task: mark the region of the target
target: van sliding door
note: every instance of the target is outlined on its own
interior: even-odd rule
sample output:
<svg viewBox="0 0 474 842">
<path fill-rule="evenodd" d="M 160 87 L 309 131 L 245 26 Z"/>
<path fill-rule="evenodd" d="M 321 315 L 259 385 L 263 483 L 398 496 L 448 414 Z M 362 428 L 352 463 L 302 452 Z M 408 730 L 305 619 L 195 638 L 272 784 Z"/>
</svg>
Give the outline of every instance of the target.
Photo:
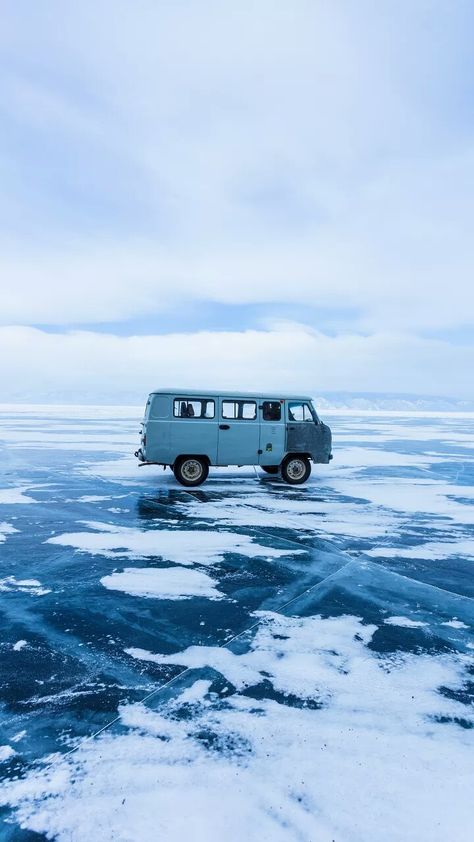
<svg viewBox="0 0 474 842">
<path fill-rule="evenodd" d="M 219 401 L 218 465 L 249 465 L 258 464 L 259 454 L 259 426 L 257 401 L 253 399 L 231 398 L 226 398 Z"/>
</svg>

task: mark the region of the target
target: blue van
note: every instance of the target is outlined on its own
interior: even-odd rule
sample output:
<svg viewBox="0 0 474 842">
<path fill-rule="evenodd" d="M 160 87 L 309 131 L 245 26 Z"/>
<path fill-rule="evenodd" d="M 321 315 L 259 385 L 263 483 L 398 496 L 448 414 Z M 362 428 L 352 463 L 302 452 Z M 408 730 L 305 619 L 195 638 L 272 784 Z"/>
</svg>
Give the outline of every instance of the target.
<svg viewBox="0 0 474 842">
<path fill-rule="evenodd" d="M 332 459 L 331 448 L 332 440 L 330 428 L 321 422 L 311 399 L 307 396 L 233 392 L 163 389 L 151 393 L 147 402 L 142 426 L 140 447 L 135 454 L 141 465 L 156 464 L 171 467 L 178 482 L 186 486 L 197 486 L 206 480 L 210 466 L 247 465 L 258 465 L 269 474 L 279 473 L 286 482 L 293 485 L 304 483 L 311 474 L 311 462 L 327 464 Z"/>
</svg>

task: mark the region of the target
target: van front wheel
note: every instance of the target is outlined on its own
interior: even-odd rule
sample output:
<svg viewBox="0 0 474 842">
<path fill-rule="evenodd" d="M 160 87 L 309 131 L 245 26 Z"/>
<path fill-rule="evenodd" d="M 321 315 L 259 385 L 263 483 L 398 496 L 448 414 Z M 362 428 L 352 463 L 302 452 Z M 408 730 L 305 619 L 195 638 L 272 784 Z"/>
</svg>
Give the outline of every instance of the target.
<svg viewBox="0 0 474 842">
<path fill-rule="evenodd" d="M 180 484 L 190 487 L 202 484 L 208 478 L 209 469 L 207 461 L 200 457 L 188 456 L 178 458 L 173 467 L 173 472 L 176 479 Z"/>
<path fill-rule="evenodd" d="M 309 477 L 311 473 L 311 465 L 309 460 L 306 456 L 290 455 L 282 461 L 281 470 L 282 478 L 288 483 L 294 485 L 303 484 Z"/>
</svg>

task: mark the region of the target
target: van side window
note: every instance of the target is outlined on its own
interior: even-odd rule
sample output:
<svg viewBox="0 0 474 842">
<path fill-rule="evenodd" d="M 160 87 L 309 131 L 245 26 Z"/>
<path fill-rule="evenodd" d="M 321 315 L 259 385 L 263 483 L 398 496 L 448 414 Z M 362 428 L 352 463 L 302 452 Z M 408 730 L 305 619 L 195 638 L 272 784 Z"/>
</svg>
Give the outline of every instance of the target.
<svg viewBox="0 0 474 842">
<path fill-rule="evenodd" d="M 173 415 L 177 418 L 187 418 L 210 419 L 215 418 L 215 402 L 211 400 L 195 398 L 188 399 L 180 398 L 176 398 L 173 404 Z"/>
<path fill-rule="evenodd" d="M 289 402 L 288 407 L 288 415 L 289 421 L 294 421 L 313 422 L 314 419 L 309 406 L 307 403 L 297 402 Z"/>
<path fill-rule="evenodd" d="M 230 401 L 222 401 L 222 418 L 225 419 L 248 420 L 255 420 L 257 416 L 257 405 L 255 401 L 234 400 Z"/>
<path fill-rule="evenodd" d="M 263 421 L 277 421 L 281 420 L 281 403 L 278 401 L 264 401 L 262 405 L 263 414 Z"/>
</svg>

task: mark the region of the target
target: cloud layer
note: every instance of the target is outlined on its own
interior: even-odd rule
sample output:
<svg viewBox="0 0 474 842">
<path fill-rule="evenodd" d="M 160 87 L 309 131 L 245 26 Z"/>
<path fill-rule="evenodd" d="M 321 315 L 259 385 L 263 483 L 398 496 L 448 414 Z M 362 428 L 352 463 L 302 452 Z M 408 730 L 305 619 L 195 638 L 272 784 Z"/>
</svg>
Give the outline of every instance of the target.
<svg viewBox="0 0 474 842">
<path fill-rule="evenodd" d="M 0 358 L 9 362 L 3 367 L 2 392 L 12 399 L 20 399 L 23 394 L 36 401 L 59 398 L 78 402 L 88 398 L 104 402 L 127 398 L 140 401 L 150 390 L 163 386 L 263 390 L 274 389 L 317 394 L 321 391 L 380 391 L 386 391 L 439 394 L 441 386 L 446 396 L 473 395 L 471 372 L 474 366 L 473 349 L 438 340 L 424 340 L 397 334 L 381 333 L 366 337 L 352 334 L 329 337 L 298 324 L 288 323 L 266 331 L 218 332 L 122 337 L 91 332 L 74 332 L 66 335 L 43 332 L 33 328 L 15 327 L 0 329 Z"/>
<path fill-rule="evenodd" d="M 99 335 L 105 323 L 123 323 L 122 333 L 134 335 L 139 319 L 156 318 L 157 332 L 172 335 L 133 341 L 143 372 L 165 342 L 168 354 L 186 340 L 175 337 L 182 309 L 193 304 L 202 308 L 236 307 L 232 346 L 243 354 L 238 361 L 218 336 L 201 335 L 197 318 L 191 343 L 205 364 L 200 380 L 218 379 L 211 349 L 218 345 L 227 371 L 246 383 L 248 365 L 267 379 L 283 341 L 269 326 L 242 315 L 242 305 L 292 319 L 291 307 L 307 308 L 306 324 L 292 328 L 290 347 L 279 364 L 282 372 L 291 358 L 311 381 L 313 368 L 293 350 L 310 344 L 341 388 L 396 389 L 469 394 L 470 327 L 474 305 L 471 277 L 474 254 L 470 229 L 474 211 L 474 152 L 469 81 L 474 70 L 469 34 L 474 14 L 467 4 L 397 4 L 296 1 L 288 4 L 242 2 L 231 7 L 213 2 L 141 3 L 139 8 L 124 2 L 82 3 L 72 9 L 52 0 L 46 9 L 31 5 L 27 19 L 16 3 L 6 2 L 0 42 L 3 57 L 0 86 L 2 194 L 0 198 L 0 324 L 40 326 L 62 331 L 62 340 L 19 331 L 2 333 L 9 357 L 30 338 L 30 357 L 53 345 L 62 358 L 81 342 L 85 360 L 102 348 L 106 358 L 115 341 L 96 335 L 68 336 L 71 326 L 89 327 Z M 12 362 L 26 391 L 29 372 Z M 95 361 L 107 376 L 103 389 L 111 383 L 107 364 Z M 180 352 L 168 371 L 181 372 Z M 55 365 L 43 376 L 48 379 L 61 376 Z M 354 361 L 354 372 L 347 370 L 348 350 Z M 454 386 L 452 366 L 460 373 Z M 8 390 L 9 372 L 1 386 Z"/>
</svg>

